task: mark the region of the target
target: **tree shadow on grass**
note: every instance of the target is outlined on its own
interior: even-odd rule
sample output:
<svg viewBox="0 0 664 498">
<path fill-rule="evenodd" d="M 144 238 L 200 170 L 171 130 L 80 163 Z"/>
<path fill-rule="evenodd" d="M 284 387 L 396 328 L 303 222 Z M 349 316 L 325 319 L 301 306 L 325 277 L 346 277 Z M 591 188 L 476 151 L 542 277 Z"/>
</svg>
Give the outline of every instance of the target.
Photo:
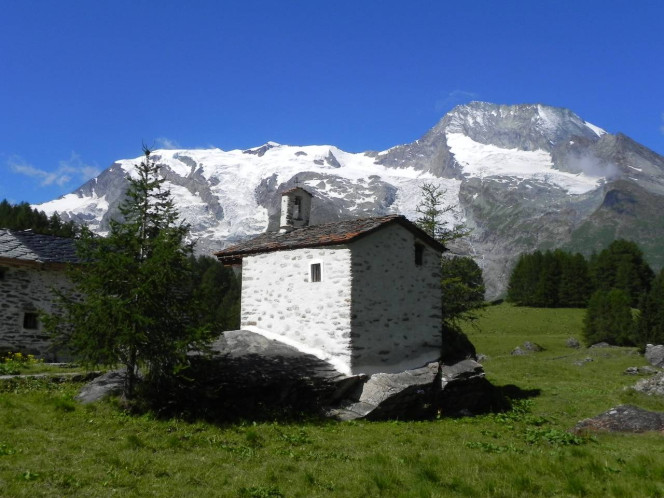
<svg viewBox="0 0 664 498">
<path fill-rule="evenodd" d="M 505 411 L 511 409 L 513 400 L 520 400 L 538 397 L 541 393 L 541 389 L 523 389 L 513 384 L 509 384 L 501 386 L 494 386 L 494 395 L 498 403 L 493 411 Z"/>
<path fill-rule="evenodd" d="M 245 354 L 240 357 L 226 356 L 211 358 L 202 357 L 194 359 L 185 376 L 176 379 L 154 391 L 145 393 L 149 409 L 161 417 L 177 417 L 190 420 L 204 420 L 215 423 L 235 422 L 244 420 L 259 421 L 292 421 L 322 419 L 324 406 L 333 398 L 340 386 L 332 381 L 339 375 L 329 364 L 306 354 L 299 357 L 269 356 L 258 354 Z"/>
</svg>

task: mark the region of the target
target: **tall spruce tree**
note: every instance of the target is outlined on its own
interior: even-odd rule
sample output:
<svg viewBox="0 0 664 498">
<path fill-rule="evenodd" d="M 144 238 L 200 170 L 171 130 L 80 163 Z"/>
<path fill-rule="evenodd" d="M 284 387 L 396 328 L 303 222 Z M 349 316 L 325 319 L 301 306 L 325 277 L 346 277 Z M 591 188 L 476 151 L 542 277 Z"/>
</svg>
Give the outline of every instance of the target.
<svg viewBox="0 0 664 498">
<path fill-rule="evenodd" d="M 190 258 L 193 246 L 185 241 L 190 227 L 179 221 L 169 191 L 162 188 L 164 180 L 159 177 L 159 168 L 151 158 L 149 149 L 144 148 L 144 159 L 136 168 L 136 178 L 129 178 L 130 185 L 120 211 L 124 219 L 111 221 L 109 235 L 100 239 L 84 228 L 78 245 L 79 255 L 83 262 L 70 271 L 75 294 L 60 296 L 62 313 L 46 318 L 47 326 L 71 352 L 87 364 L 125 365 L 127 373 L 123 396 L 129 400 L 134 396 L 139 368 L 147 381 L 157 392 L 162 382 L 170 378 L 187 364 L 187 351 L 205 344 L 209 333 L 197 324 L 197 311 L 193 298 Z"/>
</svg>

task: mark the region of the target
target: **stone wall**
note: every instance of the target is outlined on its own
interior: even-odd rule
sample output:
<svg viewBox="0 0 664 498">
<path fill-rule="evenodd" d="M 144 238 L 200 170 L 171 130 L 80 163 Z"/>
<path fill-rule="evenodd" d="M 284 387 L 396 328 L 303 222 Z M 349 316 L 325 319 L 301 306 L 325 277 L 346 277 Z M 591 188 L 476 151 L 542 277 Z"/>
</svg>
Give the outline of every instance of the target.
<svg viewBox="0 0 664 498">
<path fill-rule="evenodd" d="M 329 362 L 342 373 L 350 373 L 350 306 L 351 296 L 350 251 L 346 246 L 336 246 L 332 248 L 316 248 L 274 252 L 244 257 L 242 269 L 241 328 L 255 332 L 269 338 L 277 339 L 302 351 L 316 356 Z M 311 264 L 321 264 L 321 282 L 311 282 Z"/>
<path fill-rule="evenodd" d="M 370 374 L 377 372 L 397 372 L 422 366 L 440 357 L 441 343 L 441 322 L 440 253 L 423 243 L 422 264 L 417 266 L 415 258 L 416 235 L 399 225 L 393 224 L 352 243 L 352 272 L 353 278 L 351 322 L 353 351 L 352 356 L 352 371 Z"/>
<path fill-rule="evenodd" d="M 2 263 L 0 267 L 0 351 L 9 351 L 33 354 L 39 357 L 51 360 L 59 359 L 55 353 L 50 350 L 50 339 L 39 320 L 36 324 L 27 323 L 29 328 L 24 327 L 25 323 L 24 318 L 26 313 L 52 312 L 53 307 L 52 303 L 54 296 L 50 288 L 66 288 L 70 285 L 63 269 L 48 269 L 42 266 L 15 266 Z M 31 328 L 34 324 L 37 328 Z"/>
</svg>

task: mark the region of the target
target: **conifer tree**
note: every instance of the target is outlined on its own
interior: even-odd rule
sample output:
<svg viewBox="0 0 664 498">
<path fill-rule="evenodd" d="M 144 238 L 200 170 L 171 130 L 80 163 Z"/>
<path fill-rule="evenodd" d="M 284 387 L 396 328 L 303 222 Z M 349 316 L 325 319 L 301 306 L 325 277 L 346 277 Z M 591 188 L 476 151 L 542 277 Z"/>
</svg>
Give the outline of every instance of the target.
<svg viewBox="0 0 664 498">
<path fill-rule="evenodd" d="M 652 282 L 649 292 L 645 295 L 640 304 L 640 314 L 637 323 L 635 335 L 635 342 L 638 346 L 643 347 L 648 344 L 664 344 L 664 270 L 662 270 Z"/>
<path fill-rule="evenodd" d="M 215 258 L 202 256 L 192 259 L 195 277 L 196 296 L 201 306 L 200 322 L 210 327 L 210 330 L 216 334 L 228 330 L 237 330 L 240 325 L 240 298 L 241 288 L 239 280 L 231 269 L 225 267 Z"/>
<path fill-rule="evenodd" d="M 421 201 L 416 207 L 416 211 L 420 216 L 416 221 L 417 225 L 432 237 L 442 243 L 449 242 L 468 235 L 470 232 L 464 225 L 460 224 L 450 227 L 444 219 L 444 215 L 450 212 L 454 209 L 454 205 L 442 206 L 443 199 L 446 192 L 447 191 L 432 183 L 426 183 L 421 186 Z"/>
<path fill-rule="evenodd" d="M 591 284 L 587 260 L 579 253 L 574 254 L 564 253 L 561 250 L 561 270 L 558 301 L 560 307 L 586 307 L 592 289 Z"/>
<path fill-rule="evenodd" d="M 461 329 L 459 320 L 473 320 L 476 316 L 476 312 L 485 306 L 484 297 L 485 291 L 481 268 L 469 257 L 452 257 L 443 257 L 441 262 L 442 314 L 442 343 L 441 360 L 452 361 L 475 355 L 475 348 Z M 471 232 L 463 225 L 456 225 L 450 228 L 443 218 L 445 214 L 453 210 L 454 206 L 441 206 L 445 191 L 434 184 L 424 184 L 421 188 L 422 198 L 416 209 L 420 216 L 415 223 L 433 238 L 444 244 L 465 236 Z"/>
<path fill-rule="evenodd" d="M 134 396 L 139 368 L 145 376 L 147 383 L 158 391 L 159 386 L 187 364 L 187 351 L 204 344 L 208 337 L 206 330 L 197 326 L 189 259 L 193 246 L 186 242 L 189 226 L 180 222 L 169 192 L 161 187 L 164 181 L 159 176 L 159 168 L 150 157 L 150 149 L 144 148 L 145 159 L 136 167 L 136 178 L 129 178 L 130 185 L 120 209 L 124 221 L 112 220 L 108 237 L 96 237 L 85 228 L 78 244 L 79 255 L 83 262 L 70 271 L 75 293 L 70 295 L 60 294 L 61 313 L 46 318 L 47 326 L 66 347 L 81 360 L 89 364 L 124 365 L 127 371 L 123 395 L 128 399 Z"/>
<path fill-rule="evenodd" d="M 631 306 L 636 307 L 642 295 L 648 291 L 654 273 L 645 260 L 642 251 L 635 242 L 619 239 L 611 243 L 608 248 L 592 259 L 591 268 L 595 288 L 605 290 L 616 288 L 621 289 L 629 295 Z"/>
<path fill-rule="evenodd" d="M 36 233 L 55 235 L 63 237 L 74 237 L 78 232 L 78 227 L 73 221 L 63 222 L 59 215 L 55 213 L 49 218 L 44 212 L 31 208 L 29 203 L 23 202 L 12 206 L 5 198 L 0 204 L 0 228 L 6 228 L 16 230 L 31 230 Z"/>
<path fill-rule="evenodd" d="M 630 305 L 630 296 L 621 289 L 612 289 L 608 291 L 602 290 L 596 291 L 590 298 L 584 319 L 583 334 L 587 344 L 590 345 L 599 342 L 606 342 L 610 344 L 621 346 L 632 345 L 633 341 L 634 322 Z"/>
<path fill-rule="evenodd" d="M 556 252 L 546 251 L 543 255 L 537 277 L 537 284 L 532 299 L 533 305 L 539 307 L 557 307 L 561 272 L 561 253 Z"/>
<path fill-rule="evenodd" d="M 535 306 L 534 296 L 538 288 L 544 256 L 539 250 L 531 254 L 522 254 L 519 258 L 511 274 L 508 286 L 508 292 L 507 297 L 509 301 L 521 306 Z"/>
<path fill-rule="evenodd" d="M 456 321 L 462 319 L 475 319 L 474 311 L 485 307 L 484 295 L 485 291 L 482 270 L 471 257 L 452 256 L 448 257 L 443 256 L 441 267 L 441 281 L 443 300 L 443 315 L 450 321 Z"/>
</svg>

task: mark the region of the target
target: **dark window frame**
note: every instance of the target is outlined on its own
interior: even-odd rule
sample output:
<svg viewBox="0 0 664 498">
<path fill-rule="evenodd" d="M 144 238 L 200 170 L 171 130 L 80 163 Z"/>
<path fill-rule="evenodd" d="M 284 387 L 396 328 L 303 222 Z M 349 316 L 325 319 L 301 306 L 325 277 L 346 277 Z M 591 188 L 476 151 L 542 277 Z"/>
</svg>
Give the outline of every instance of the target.
<svg viewBox="0 0 664 498">
<path fill-rule="evenodd" d="M 322 267 L 321 263 L 312 263 L 310 267 L 310 270 L 311 282 L 321 282 L 322 280 Z"/>
<path fill-rule="evenodd" d="M 39 314 L 35 312 L 24 312 L 23 321 L 23 328 L 27 330 L 39 330 Z"/>
<path fill-rule="evenodd" d="M 414 247 L 415 251 L 415 265 L 417 266 L 421 266 L 423 265 L 424 257 L 424 245 L 420 243 L 415 243 Z"/>
</svg>

